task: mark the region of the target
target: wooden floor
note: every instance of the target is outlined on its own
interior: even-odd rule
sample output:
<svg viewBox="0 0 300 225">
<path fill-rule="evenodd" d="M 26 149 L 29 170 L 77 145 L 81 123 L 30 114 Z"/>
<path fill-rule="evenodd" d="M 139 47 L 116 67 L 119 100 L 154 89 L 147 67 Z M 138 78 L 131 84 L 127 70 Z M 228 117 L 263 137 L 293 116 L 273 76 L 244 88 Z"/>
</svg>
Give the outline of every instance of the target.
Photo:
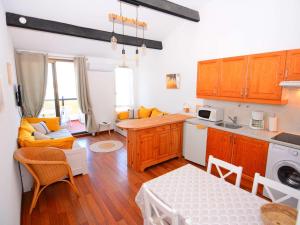
<svg viewBox="0 0 300 225">
<path fill-rule="evenodd" d="M 143 225 L 140 211 L 135 202 L 135 197 L 142 184 L 147 181 L 188 163 L 183 159 L 175 159 L 147 169 L 142 173 L 136 172 L 127 167 L 127 153 L 125 148 L 111 153 L 94 153 L 89 150 L 87 151 L 89 175 L 79 176 L 75 176 L 75 181 L 79 189 L 81 195 L 78 199 L 66 183 L 58 183 L 51 186 L 42 193 L 36 206 L 31 215 L 28 214 L 32 193 L 29 192 L 23 195 L 22 213 L 21 222 L 22 225 L 90 225 L 94 224 L 107 225 Z M 79 138 L 80 144 L 87 147 L 93 143 L 102 140 L 113 139 L 122 141 L 125 145 L 125 138 L 113 132 L 111 137 L 107 134 L 102 134 L 95 137 L 90 136 Z"/>
</svg>

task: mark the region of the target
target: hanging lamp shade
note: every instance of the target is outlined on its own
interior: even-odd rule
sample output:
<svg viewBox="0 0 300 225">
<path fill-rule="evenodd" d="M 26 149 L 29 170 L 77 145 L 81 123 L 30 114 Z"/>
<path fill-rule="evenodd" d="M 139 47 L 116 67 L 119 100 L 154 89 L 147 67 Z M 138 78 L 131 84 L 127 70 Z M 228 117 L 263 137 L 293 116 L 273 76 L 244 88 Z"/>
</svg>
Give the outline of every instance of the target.
<svg viewBox="0 0 300 225">
<path fill-rule="evenodd" d="M 114 50 L 118 47 L 117 46 L 118 41 L 115 35 L 114 28 L 115 23 L 115 19 L 113 19 L 113 28 L 112 35 L 110 40 L 112 49 Z"/>
</svg>

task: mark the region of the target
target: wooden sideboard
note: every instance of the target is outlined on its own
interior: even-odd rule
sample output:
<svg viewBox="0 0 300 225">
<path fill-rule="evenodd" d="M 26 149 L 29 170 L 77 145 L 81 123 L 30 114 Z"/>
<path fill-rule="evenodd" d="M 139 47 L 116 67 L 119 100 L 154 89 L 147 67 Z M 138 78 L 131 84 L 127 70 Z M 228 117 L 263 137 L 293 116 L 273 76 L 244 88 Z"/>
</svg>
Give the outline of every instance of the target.
<svg viewBox="0 0 300 225">
<path fill-rule="evenodd" d="M 198 98 L 211 99 L 230 101 L 270 104 L 286 104 L 287 100 L 282 96 L 282 89 L 279 85 L 280 82 L 286 80 L 300 80 L 300 50 L 290 50 L 286 51 L 281 51 L 266 53 L 249 55 L 227 58 L 202 61 L 198 62 L 197 92 L 196 93 Z"/>
<path fill-rule="evenodd" d="M 144 169 L 151 166 L 170 159 L 183 156 L 182 155 L 183 122 L 191 116 L 176 114 L 159 117 L 135 120 L 130 120 L 118 123 L 117 126 L 127 130 L 127 165 L 137 171 L 144 171 Z"/>
</svg>

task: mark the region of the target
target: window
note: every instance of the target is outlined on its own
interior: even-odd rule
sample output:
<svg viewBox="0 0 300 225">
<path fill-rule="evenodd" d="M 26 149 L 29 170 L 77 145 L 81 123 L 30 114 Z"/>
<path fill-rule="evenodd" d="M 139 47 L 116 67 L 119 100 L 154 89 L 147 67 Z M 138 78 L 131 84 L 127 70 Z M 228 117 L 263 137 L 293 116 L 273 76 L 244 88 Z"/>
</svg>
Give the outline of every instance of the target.
<svg viewBox="0 0 300 225">
<path fill-rule="evenodd" d="M 60 117 L 61 125 L 68 129 L 71 133 L 77 133 L 85 131 L 85 124 L 84 126 L 85 118 L 80 109 L 77 98 L 76 83 L 74 65 L 73 61 L 62 61 L 52 59 L 48 64 L 48 74 L 47 83 L 46 94 L 43 107 L 39 117 Z"/>
<path fill-rule="evenodd" d="M 132 69 L 119 67 L 115 69 L 115 83 L 116 103 L 116 111 L 122 111 L 127 110 L 133 107 L 134 103 L 134 99 L 133 92 L 134 94 L 133 87 L 133 73 Z"/>
</svg>

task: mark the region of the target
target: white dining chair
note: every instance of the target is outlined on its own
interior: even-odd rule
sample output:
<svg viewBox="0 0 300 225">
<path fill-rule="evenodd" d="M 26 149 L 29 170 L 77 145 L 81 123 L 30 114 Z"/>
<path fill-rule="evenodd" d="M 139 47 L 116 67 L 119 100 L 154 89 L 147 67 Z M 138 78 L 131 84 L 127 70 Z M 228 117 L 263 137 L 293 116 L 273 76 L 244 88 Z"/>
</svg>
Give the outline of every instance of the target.
<svg viewBox="0 0 300 225">
<path fill-rule="evenodd" d="M 298 211 L 300 211 L 300 191 L 288 186 L 270 179 L 266 178 L 262 176 L 261 177 L 259 173 L 255 173 L 255 175 L 252 190 L 252 194 L 257 194 L 258 187 L 259 183 L 263 185 L 268 195 L 272 202 L 279 203 L 281 203 L 291 198 L 295 198 L 298 202 L 297 207 Z M 284 196 L 276 199 L 272 193 L 270 189 L 275 190 L 280 192 L 285 195 Z"/>
<path fill-rule="evenodd" d="M 145 216 L 144 221 L 145 221 L 144 225 L 179 225 L 179 217 L 176 211 L 171 208 L 160 200 L 145 186 L 144 187 L 144 192 L 145 212 Z"/>
<path fill-rule="evenodd" d="M 236 179 L 235 186 L 239 187 L 241 182 L 242 172 L 243 168 L 240 166 L 236 166 L 232 164 L 226 162 L 219 159 L 215 158 L 211 155 L 209 156 L 207 172 L 210 173 L 211 173 L 212 165 L 215 165 L 221 179 L 225 180 L 225 178 L 234 173 L 236 174 Z M 229 171 L 225 174 L 223 174 L 220 168 L 220 167 L 225 169 Z"/>
</svg>

